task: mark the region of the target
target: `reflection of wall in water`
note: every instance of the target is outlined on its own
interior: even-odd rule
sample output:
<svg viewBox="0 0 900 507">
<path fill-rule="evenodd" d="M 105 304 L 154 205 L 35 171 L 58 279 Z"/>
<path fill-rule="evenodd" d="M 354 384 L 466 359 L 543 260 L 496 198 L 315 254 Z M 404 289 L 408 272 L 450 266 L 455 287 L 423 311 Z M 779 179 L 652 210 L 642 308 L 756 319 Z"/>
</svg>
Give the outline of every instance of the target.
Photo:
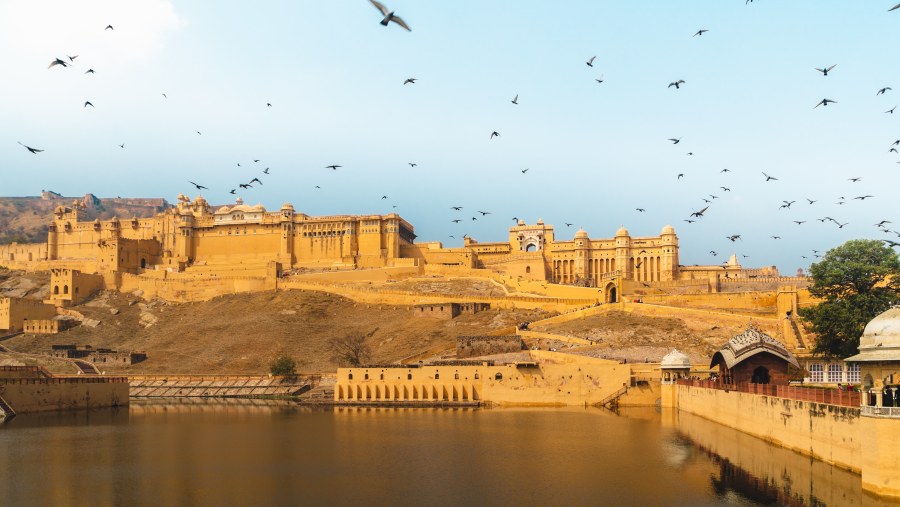
<svg viewBox="0 0 900 507">
<path fill-rule="evenodd" d="M 900 505 L 900 500 L 892 501 L 888 498 L 877 498 L 863 492 L 859 475 L 769 443 L 757 438 L 684 411 L 674 411 L 673 424 L 678 431 L 715 459 L 720 460 L 720 475 L 712 478 L 713 487 L 731 491 L 764 505 L 773 503 L 763 500 L 776 494 L 777 505 L 836 506 L 850 505 L 865 506 Z"/>
</svg>

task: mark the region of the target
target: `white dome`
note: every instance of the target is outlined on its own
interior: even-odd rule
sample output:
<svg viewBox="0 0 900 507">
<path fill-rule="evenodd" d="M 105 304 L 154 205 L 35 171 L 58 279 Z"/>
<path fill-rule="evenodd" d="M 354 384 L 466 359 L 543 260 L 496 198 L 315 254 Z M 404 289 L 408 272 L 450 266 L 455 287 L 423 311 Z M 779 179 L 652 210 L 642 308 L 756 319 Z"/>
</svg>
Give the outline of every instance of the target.
<svg viewBox="0 0 900 507">
<path fill-rule="evenodd" d="M 894 307 L 880 314 L 867 324 L 860 340 L 859 350 L 860 354 L 846 359 L 846 361 L 895 361 L 900 360 L 900 307 Z"/>
<path fill-rule="evenodd" d="M 685 354 L 673 348 L 661 361 L 661 369 L 680 369 L 691 368 L 691 362 L 689 357 Z"/>
</svg>

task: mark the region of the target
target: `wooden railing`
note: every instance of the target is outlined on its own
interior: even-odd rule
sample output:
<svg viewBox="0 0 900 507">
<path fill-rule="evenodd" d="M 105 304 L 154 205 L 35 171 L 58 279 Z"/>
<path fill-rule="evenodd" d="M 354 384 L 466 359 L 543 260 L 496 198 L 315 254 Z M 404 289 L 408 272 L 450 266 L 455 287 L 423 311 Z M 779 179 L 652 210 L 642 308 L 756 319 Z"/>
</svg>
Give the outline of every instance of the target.
<svg viewBox="0 0 900 507">
<path fill-rule="evenodd" d="M 861 404 L 861 396 L 859 392 L 820 388 L 747 383 L 737 384 L 726 384 L 716 381 L 683 379 L 679 379 L 676 384 L 687 386 L 740 392 L 752 394 L 770 396 L 817 403 L 848 407 L 859 408 Z"/>
</svg>

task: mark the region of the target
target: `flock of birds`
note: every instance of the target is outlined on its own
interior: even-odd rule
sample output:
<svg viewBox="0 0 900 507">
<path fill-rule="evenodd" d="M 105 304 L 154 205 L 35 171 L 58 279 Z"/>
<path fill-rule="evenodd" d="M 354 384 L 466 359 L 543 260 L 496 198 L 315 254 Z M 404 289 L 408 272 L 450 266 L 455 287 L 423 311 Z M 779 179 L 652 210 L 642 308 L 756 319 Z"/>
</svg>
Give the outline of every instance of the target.
<svg viewBox="0 0 900 507">
<path fill-rule="evenodd" d="M 375 0 L 369 0 L 381 15 L 380 24 L 386 27 L 392 23 L 410 32 L 410 25 L 383 4 Z M 691 212 L 684 222 L 688 224 L 697 223 L 705 217 L 720 196 L 711 193 L 701 198 L 705 205 Z M 53 58 L 47 69 L 74 67 L 78 55 L 65 55 L 65 58 Z M 264 184 L 256 174 L 248 181 L 239 183 L 227 192 L 233 195 L 237 193 L 237 188 L 247 190 Z M 884 219 L 873 225 L 881 234 L 896 236 L 900 240 L 900 231 L 889 228 L 890 220 Z M 489 211 L 478 210 L 468 220 L 455 216 L 449 222 L 456 224 L 477 221 L 479 217 L 484 218 L 493 213 Z M 862 201 L 875 197 L 869 194 L 861 194 L 848 198 L 841 196 L 834 204 L 841 207 L 853 201 Z M 815 219 L 823 224 L 829 223 L 841 230 L 849 224 L 827 215 Z M 834 74 L 837 64 L 813 68 L 826 78 Z M 687 85 L 686 80 L 678 78 L 668 83 L 667 87 L 675 92 Z M 791 212 L 797 200 L 783 200 L 777 209 Z M 818 101 L 812 108 L 826 107 L 839 102 L 826 97 Z M 875 90 L 875 96 L 887 96 L 893 89 L 889 86 L 881 86 Z M 763 182 L 777 184 L 779 178 L 762 171 Z M 32 154 L 38 154 L 46 150 L 17 142 Z M 743 240 L 741 233 L 728 234 L 725 239 L 733 243 Z M 889 152 L 899 154 L 900 138 L 890 143 Z M 187 181 L 199 191 L 210 190 L 206 185 L 192 181 Z M 594 68 L 598 56 L 594 55 L 585 61 L 586 67 Z M 419 79 L 409 76 L 402 82 L 403 86 L 416 84 Z M 701 27 L 691 37 L 702 37 L 711 30 Z M 682 143 L 684 137 L 672 137 L 667 140 L 674 146 Z M 899 247 L 900 243 L 893 239 L 882 239 L 889 247 Z M 821 201 L 805 197 L 806 207 L 812 207 Z M 332 163 L 324 167 L 335 172 L 344 166 Z M 855 176 L 847 179 L 849 185 L 861 182 L 863 178 Z M 489 141 L 502 136 L 498 130 L 491 130 Z M 795 219 L 790 221 L 798 226 L 806 224 L 809 220 Z M 91 100 L 84 100 L 83 108 L 96 108 Z M 518 93 L 510 101 L 513 106 L 520 106 Z M 463 206 L 451 206 L 450 209 L 458 214 L 463 212 Z M 605 82 L 604 73 L 594 79 L 599 85 Z M 731 192 L 731 187 L 722 185 L 717 188 L 723 192 Z M 731 169 L 725 168 L 718 172 L 723 175 L 731 174 Z M 676 181 L 684 179 L 686 174 L 681 172 L 676 175 Z M 89 67 L 83 74 L 92 75 L 97 72 Z M 112 24 L 105 26 L 104 31 L 116 31 Z M 267 167 L 258 174 L 269 175 L 271 168 Z M 812 250 L 813 258 L 821 257 L 819 250 Z M 894 114 L 895 106 L 884 111 L 885 114 Z M 711 257 L 720 256 L 716 250 L 709 250 Z M 636 207 L 635 212 L 646 213 L 646 208 Z M 890 8 L 888 12 L 900 9 L 900 3 Z M 771 240 L 779 240 L 782 236 L 770 235 Z M 524 176 L 530 169 L 525 168 L 519 170 Z M 265 107 L 272 108 L 272 102 L 265 102 Z M 574 223 L 564 222 L 566 227 L 572 227 Z M 388 200 L 388 195 L 382 195 L 380 200 Z M 125 149 L 125 142 L 118 145 L 121 149 Z M 416 167 L 417 163 L 409 162 L 410 167 Z M 512 217 L 513 222 L 518 222 L 518 217 Z M 809 258 L 805 255 L 800 255 L 804 260 Z M 255 165 L 261 160 L 253 159 Z M 163 100 L 169 97 L 162 93 Z M 196 135 L 203 135 L 198 129 Z M 686 155 L 693 156 L 692 150 Z M 747 5 L 754 0 L 746 0 Z M 315 189 L 322 188 L 316 184 Z M 457 238 L 451 234 L 449 238 Z M 242 167 L 240 162 L 236 167 Z"/>
</svg>

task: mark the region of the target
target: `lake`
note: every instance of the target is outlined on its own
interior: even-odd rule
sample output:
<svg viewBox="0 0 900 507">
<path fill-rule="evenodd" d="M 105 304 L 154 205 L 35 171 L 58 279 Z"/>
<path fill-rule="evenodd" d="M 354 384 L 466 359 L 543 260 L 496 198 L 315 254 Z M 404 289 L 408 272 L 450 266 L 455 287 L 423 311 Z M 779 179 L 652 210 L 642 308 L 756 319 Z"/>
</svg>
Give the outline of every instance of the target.
<svg viewBox="0 0 900 507">
<path fill-rule="evenodd" d="M 243 400 L 197 402 L 172 400 L 134 403 L 128 409 L 18 416 L 0 427 L 0 504 L 14 506 L 49 505 L 496 505 L 608 505 L 621 506 L 888 505 L 884 500 L 862 493 L 859 476 L 690 415 L 649 408 L 625 410 L 617 414 L 601 409 L 561 409 L 309 408 L 285 402 Z"/>
</svg>

